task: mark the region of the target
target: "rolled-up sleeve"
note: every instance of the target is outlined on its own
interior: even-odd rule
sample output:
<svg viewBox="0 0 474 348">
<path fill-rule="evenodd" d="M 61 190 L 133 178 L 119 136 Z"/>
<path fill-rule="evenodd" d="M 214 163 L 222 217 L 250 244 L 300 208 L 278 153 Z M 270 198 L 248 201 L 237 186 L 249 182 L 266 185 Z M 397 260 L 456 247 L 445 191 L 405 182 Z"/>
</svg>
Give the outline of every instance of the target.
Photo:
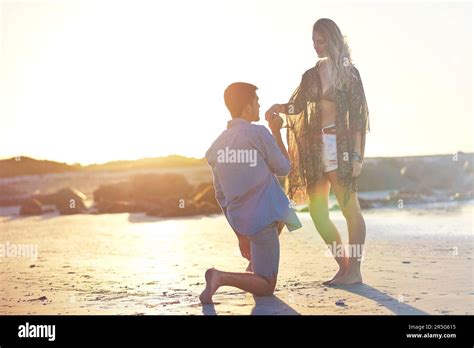
<svg viewBox="0 0 474 348">
<path fill-rule="evenodd" d="M 268 166 L 273 173 L 279 176 L 287 176 L 289 173 L 291 168 L 291 164 L 289 160 L 284 156 L 277 144 L 275 139 L 268 130 L 268 129 L 263 126 L 259 126 L 258 129 L 259 134 L 256 138 L 257 142 L 256 143 L 257 150 L 261 153 L 265 160 Z"/>
</svg>

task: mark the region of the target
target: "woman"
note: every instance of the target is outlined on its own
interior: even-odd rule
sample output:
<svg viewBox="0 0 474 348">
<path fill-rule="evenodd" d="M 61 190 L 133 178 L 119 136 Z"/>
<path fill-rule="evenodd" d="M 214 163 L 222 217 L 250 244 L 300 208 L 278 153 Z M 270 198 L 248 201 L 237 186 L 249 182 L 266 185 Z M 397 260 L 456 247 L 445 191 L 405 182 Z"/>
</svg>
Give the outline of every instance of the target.
<svg viewBox="0 0 474 348">
<path fill-rule="evenodd" d="M 290 199 L 299 204 L 309 203 L 310 214 L 317 230 L 331 250 L 339 267 L 338 271 L 325 285 L 348 285 L 362 282 L 360 266 L 366 230 L 357 195 L 357 179 L 361 172 L 364 155 L 366 131 L 370 130 L 367 104 L 360 75 L 352 63 L 348 46 L 339 28 L 332 20 L 324 18 L 318 20 L 313 27 L 313 44 L 319 59 L 315 66 L 304 73 L 300 84 L 287 104 L 275 104 L 267 112 L 267 118 L 282 113 L 286 114 L 288 129 L 287 138 L 292 168 L 286 182 L 286 189 Z M 331 186 L 347 223 L 349 235 L 349 253 L 345 252 L 338 230 L 329 218 L 328 199 Z"/>
</svg>

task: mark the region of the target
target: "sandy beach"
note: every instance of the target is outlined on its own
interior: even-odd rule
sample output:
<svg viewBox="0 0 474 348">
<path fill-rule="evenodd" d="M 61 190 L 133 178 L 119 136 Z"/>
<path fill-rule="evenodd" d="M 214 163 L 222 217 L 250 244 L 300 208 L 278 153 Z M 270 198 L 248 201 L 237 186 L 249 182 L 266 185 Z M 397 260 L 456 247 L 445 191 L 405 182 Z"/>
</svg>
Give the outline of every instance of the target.
<svg viewBox="0 0 474 348">
<path fill-rule="evenodd" d="M 316 231 L 308 213 L 298 213 L 304 228 L 290 233 L 285 229 L 281 237 L 280 276 L 274 296 L 255 298 L 251 295 L 231 288 L 221 288 L 214 297 L 215 304 L 202 306 L 197 298 L 204 286 L 204 272 L 209 267 L 232 271 L 243 271 L 248 263 L 240 256 L 236 238 L 222 215 L 166 220 L 148 217 L 143 214 L 116 214 L 60 216 L 55 213 L 23 218 L 14 215 L 15 207 L 0 217 L 0 243 L 4 251 L 0 261 L 0 314 L 121 314 L 144 315 L 179 314 L 199 315 L 204 314 L 304 314 L 349 314 L 474 314 L 473 259 L 473 203 L 460 205 L 397 209 L 378 209 L 364 212 L 367 226 L 367 244 L 363 266 L 364 284 L 340 288 L 325 287 L 321 284 L 336 271 L 336 264 L 327 254 L 325 246 Z M 22 245 L 37 246 L 37 255 L 7 256 L 4 250 Z M 346 241 L 347 228 L 340 212 L 334 211 L 330 215 Z"/>
</svg>

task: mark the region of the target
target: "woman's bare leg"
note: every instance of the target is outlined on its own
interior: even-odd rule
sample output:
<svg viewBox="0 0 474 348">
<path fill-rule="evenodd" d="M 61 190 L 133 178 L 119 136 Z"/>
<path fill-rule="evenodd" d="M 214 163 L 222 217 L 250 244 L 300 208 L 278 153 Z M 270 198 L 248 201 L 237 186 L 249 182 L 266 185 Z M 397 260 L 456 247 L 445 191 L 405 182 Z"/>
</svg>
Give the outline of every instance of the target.
<svg viewBox="0 0 474 348">
<path fill-rule="evenodd" d="M 366 225 L 361 210 L 356 192 L 352 193 L 346 207 L 343 206 L 344 190 L 345 189 L 338 181 L 337 176 L 337 172 L 327 173 L 332 187 L 347 223 L 349 238 L 349 247 L 351 251 L 348 258 L 348 266 L 345 274 L 332 281 L 329 285 L 347 285 L 362 282 L 361 269 L 361 261 L 366 232 Z"/>
<path fill-rule="evenodd" d="M 343 253 L 339 255 L 334 253 L 338 250 L 343 250 L 341 238 L 337 228 L 329 218 L 328 197 L 329 197 L 330 183 L 329 179 L 324 174 L 321 179 L 320 179 L 310 193 L 310 201 L 309 208 L 311 217 L 316 228 L 323 239 L 335 256 L 335 259 L 339 266 L 337 273 L 329 280 L 322 283 L 326 284 L 335 279 L 345 274 L 348 260 Z"/>
</svg>

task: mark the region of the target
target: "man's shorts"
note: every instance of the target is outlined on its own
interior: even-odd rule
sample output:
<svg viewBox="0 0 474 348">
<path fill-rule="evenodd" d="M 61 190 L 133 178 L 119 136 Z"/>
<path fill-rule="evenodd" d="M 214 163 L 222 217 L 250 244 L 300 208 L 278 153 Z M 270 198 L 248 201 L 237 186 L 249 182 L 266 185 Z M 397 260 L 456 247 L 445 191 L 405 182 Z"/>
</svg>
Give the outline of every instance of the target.
<svg viewBox="0 0 474 348">
<path fill-rule="evenodd" d="M 276 277 L 278 273 L 280 252 L 279 238 L 277 226 L 277 222 L 274 222 L 266 227 L 261 231 L 253 235 L 246 236 L 249 238 L 251 246 L 251 260 L 254 274 L 267 278 L 271 278 Z"/>
</svg>

